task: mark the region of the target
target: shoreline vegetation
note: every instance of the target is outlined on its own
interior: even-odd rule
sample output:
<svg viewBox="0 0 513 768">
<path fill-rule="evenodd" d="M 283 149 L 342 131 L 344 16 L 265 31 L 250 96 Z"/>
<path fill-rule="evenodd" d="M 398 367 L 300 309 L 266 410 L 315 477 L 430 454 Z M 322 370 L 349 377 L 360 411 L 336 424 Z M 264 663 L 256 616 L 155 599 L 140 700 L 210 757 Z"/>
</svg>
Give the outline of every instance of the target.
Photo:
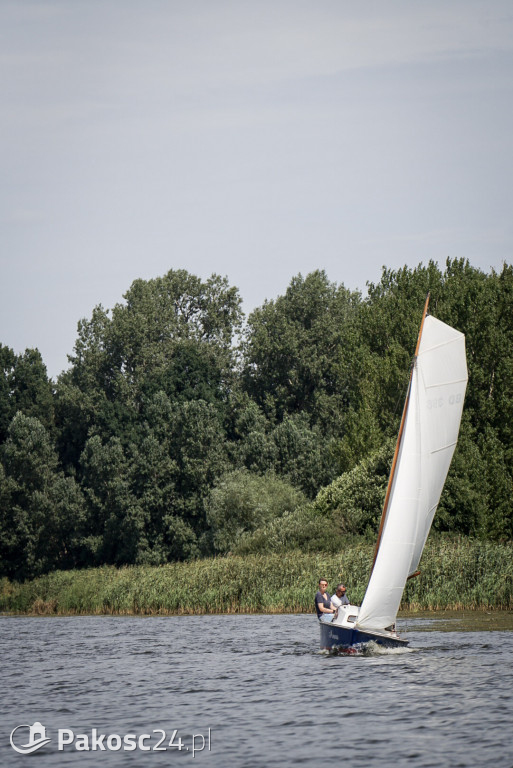
<svg viewBox="0 0 513 768">
<path fill-rule="evenodd" d="M 157 566 L 107 566 L 82 570 L 58 571 L 21 583 L 0 579 L 0 612 L 17 615 L 190 615 L 236 613 L 313 613 L 313 598 L 320 576 L 327 578 L 332 591 L 336 581 L 345 580 L 351 601 L 359 605 L 363 597 L 372 561 L 373 545 L 365 540 L 352 539 L 341 554 L 290 552 L 279 554 L 217 557 Z M 421 576 L 407 582 L 400 611 L 413 612 L 476 610 L 513 610 L 513 542 L 500 543 L 456 537 L 434 536 L 428 542 L 420 565 Z"/>
<path fill-rule="evenodd" d="M 211 571 L 214 584 L 225 579 L 222 557 L 287 553 L 304 564 L 306 552 L 345 552 L 356 536 L 371 538 L 378 527 L 427 291 L 433 316 L 465 334 L 469 380 L 457 447 L 433 523 L 433 532 L 497 542 L 513 541 L 513 393 L 513 264 L 486 274 L 463 259 L 448 259 L 444 269 L 433 262 L 394 270 L 384 267 L 378 283 L 367 282 L 365 294 L 331 281 L 323 270 L 293 277 L 285 291 L 245 316 L 238 288 L 216 273 L 205 280 L 180 268 L 150 280 L 136 279 L 114 308 L 94 307 L 90 318 L 81 318 L 68 368 L 52 382 L 37 348 L 18 353 L 0 343 L 0 576 L 19 584 L 57 571 L 132 566 L 163 569 L 54 577 L 88 584 L 94 607 L 119 610 L 190 611 L 310 607 L 312 583 L 319 577 L 313 564 L 293 572 L 290 590 L 267 574 L 266 560 L 251 560 L 255 583 L 240 583 L 240 594 L 225 587 L 184 597 L 196 573 Z M 352 561 L 326 561 L 326 576 L 333 582 L 341 569 L 356 601 L 368 576 L 367 555 L 364 568 L 354 574 Z M 428 599 L 437 603 L 463 600 L 458 591 L 441 585 Z M 68 601 L 60 587 L 54 589 L 59 611 Z M 471 603 L 484 601 L 478 592 L 467 597 Z M 155 593 L 140 584 L 159 582 Z M 192 563 L 172 570 L 164 563 Z M 70 607 L 84 610 L 78 597 Z M 182 591 L 175 596 L 175 573 Z M 124 583 L 127 596 L 114 593 Z M 430 405 L 445 408 L 440 398 Z M 412 599 L 425 600 L 416 590 Z"/>
</svg>

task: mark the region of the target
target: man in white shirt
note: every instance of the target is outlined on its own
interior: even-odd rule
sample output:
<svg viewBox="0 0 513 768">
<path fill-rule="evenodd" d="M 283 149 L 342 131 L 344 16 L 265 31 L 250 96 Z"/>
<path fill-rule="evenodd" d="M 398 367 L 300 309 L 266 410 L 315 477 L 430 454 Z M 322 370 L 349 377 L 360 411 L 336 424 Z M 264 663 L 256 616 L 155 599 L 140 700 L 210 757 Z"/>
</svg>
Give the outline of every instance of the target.
<svg viewBox="0 0 513 768">
<path fill-rule="evenodd" d="M 349 601 L 346 595 L 346 588 L 343 584 L 339 584 L 336 588 L 335 594 L 331 596 L 331 604 L 334 608 L 338 609 L 343 605 L 348 605 Z"/>
</svg>

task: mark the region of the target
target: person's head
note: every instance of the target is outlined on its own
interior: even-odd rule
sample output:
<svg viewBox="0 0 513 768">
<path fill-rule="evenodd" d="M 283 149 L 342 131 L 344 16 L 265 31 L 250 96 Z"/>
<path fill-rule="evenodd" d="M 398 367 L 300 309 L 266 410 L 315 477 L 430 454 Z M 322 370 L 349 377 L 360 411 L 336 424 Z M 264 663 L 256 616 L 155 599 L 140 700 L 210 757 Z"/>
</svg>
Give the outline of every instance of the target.
<svg viewBox="0 0 513 768">
<path fill-rule="evenodd" d="M 323 578 L 322 577 L 319 581 L 319 588 L 322 593 L 323 593 L 326 591 L 328 584 L 327 580 Z"/>
<path fill-rule="evenodd" d="M 338 584 L 336 588 L 336 594 L 339 598 L 343 597 L 346 593 L 346 588 L 344 584 Z"/>
</svg>

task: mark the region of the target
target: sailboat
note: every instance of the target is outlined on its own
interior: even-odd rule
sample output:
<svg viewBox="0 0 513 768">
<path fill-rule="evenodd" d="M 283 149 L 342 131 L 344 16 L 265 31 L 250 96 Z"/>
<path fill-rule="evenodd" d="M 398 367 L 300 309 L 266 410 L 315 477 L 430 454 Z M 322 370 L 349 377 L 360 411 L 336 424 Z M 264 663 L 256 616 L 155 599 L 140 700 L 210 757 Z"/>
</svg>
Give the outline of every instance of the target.
<svg viewBox="0 0 513 768">
<path fill-rule="evenodd" d="M 428 314 L 429 293 L 425 304 L 382 514 L 371 573 L 361 606 L 348 605 L 340 607 L 332 623 L 320 623 L 320 647 L 327 650 L 350 649 L 373 642 L 386 647 L 400 647 L 408 644 L 408 640 L 397 635 L 395 626 L 397 614 L 407 580 L 420 574 L 418 567 L 456 446 L 468 376 L 467 372 L 464 334 Z"/>
</svg>

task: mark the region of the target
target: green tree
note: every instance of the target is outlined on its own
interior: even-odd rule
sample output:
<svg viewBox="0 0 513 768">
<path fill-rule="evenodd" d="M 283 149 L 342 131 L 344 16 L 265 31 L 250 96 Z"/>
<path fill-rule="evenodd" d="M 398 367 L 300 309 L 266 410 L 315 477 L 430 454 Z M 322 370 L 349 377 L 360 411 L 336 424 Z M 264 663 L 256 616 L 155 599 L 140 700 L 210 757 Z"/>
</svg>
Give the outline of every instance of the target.
<svg viewBox="0 0 513 768">
<path fill-rule="evenodd" d="M 391 437 L 396 434 L 406 393 L 424 305 L 428 292 L 431 292 L 431 307 L 436 304 L 443 280 L 442 275 L 436 264 L 430 262 L 427 267 L 420 265 L 414 269 L 404 268 L 396 271 L 383 269 L 381 281 L 377 284 L 368 283 L 368 295 L 360 309 L 362 357 L 364 361 L 359 382 L 358 410 L 362 407 L 367 411 L 366 419 L 374 432 L 376 424 L 383 436 Z M 370 442 L 375 446 L 375 438 Z"/>
<path fill-rule="evenodd" d="M 58 381 L 56 406 L 61 435 L 59 444 L 64 463 L 76 466 L 88 436 L 97 433 L 105 440 L 116 436 L 126 445 L 137 440 L 141 424 L 145 418 L 145 407 L 154 395 L 161 391 L 174 400 L 187 401 L 194 399 L 213 403 L 221 410 L 225 408 L 233 374 L 233 356 L 232 341 L 241 321 L 240 299 L 237 290 L 229 286 L 226 279 L 215 275 L 204 281 L 182 270 L 170 271 L 163 277 L 145 281 L 136 279 L 124 297 L 126 303 L 116 305 L 111 313 L 100 306 L 94 310 L 91 320 L 81 320 L 74 356 L 70 357 L 71 367 Z"/>
<path fill-rule="evenodd" d="M 0 344 L 0 443 L 5 441 L 12 418 L 19 410 L 27 416 L 38 418 L 46 429 L 52 432 L 54 425 L 54 409 L 52 383 L 48 378 L 46 369 L 38 349 L 28 349 L 21 355 L 16 355 L 13 350 Z"/>
<path fill-rule="evenodd" d="M 313 507 L 325 516 L 333 519 L 335 526 L 334 532 L 374 536 L 377 530 L 384 502 L 394 448 L 394 441 L 389 439 L 382 446 L 380 450 L 362 460 L 356 467 L 340 476 L 332 483 L 321 490 L 315 500 Z"/>
<path fill-rule="evenodd" d="M 217 411 L 213 404 L 199 400 L 172 404 L 168 411 L 167 423 L 163 430 L 161 425 L 157 435 L 167 446 L 168 453 L 176 463 L 177 469 L 171 506 L 173 517 L 178 517 L 193 529 L 196 536 L 200 537 L 206 531 L 206 503 L 210 490 L 219 476 L 228 469 L 226 453 L 225 433 Z M 173 532 L 177 526 L 173 523 Z M 195 553 L 190 548 L 190 555 Z M 173 541 L 169 540 L 170 547 Z"/>
<path fill-rule="evenodd" d="M 269 471 L 275 470 L 278 462 L 278 450 L 277 445 L 272 435 L 273 424 L 265 416 L 261 408 L 245 392 L 241 392 L 235 389 L 229 399 L 229 412 L 227 420 L 227 448 L 230 462 L 234 468 L 245 468 L 257 474 L 264 474 Z"/>
<path fill-rule="evenodd" d="M 276 445 L 277 453 L 275 468 L 278 473 L 286 478 L 295 486 L 302 489 L 308 497 L 313 498 L 319 489 L 335 478 L 337 473 L 333 452 L 335 442 L 325 437 L 319 427 L 309 428 L 307 413 L 302 413 L 292 416 L 286 415 L 282 422 L 273 430 L 272 437 Z"/>
<path fill-rule="evenodd" d="M 457 447 L 446 483 L 434 521 L 434 529 L 444 531 L 450 531 L 482 538 L 501 540 L 511 538 L 513 533 L 513 479 L 506 465 L 504 448 L 493 428 L 488 426 L 483 433 L 478 433 L 471 423 L 471 414 L 465 412 Z"/>
<path fill-rule="evenodd" d="M 146 533 L 146 512 L 138 502 L 131 489 L 132 462 L 126 454 L 119 438 L 112 438 L 104 445 L 99 436 L 95 435 L 88 440 L 81 458 L 83 485 L 88 503 L 88 527 L 91 532 L 97 532 L 97 538 L 89 540 L 99 562 L 105 562 L 119 565 L 138 562 L 140 558 L 140 553 L 148 548 Z"/>
<path fill-rule="evenodd" d="M 444 302 L 443 311 L 448 320 L 465 333 L 469 379 L 465 407 L 479 433 L 484 433 L 488 426 L 493 427 L 504 447 L 509 468 L 513 470 L 511 448 L 513 444 L 513 401 L 511 385 L 513 378 L 513 267 L 505 265 L 500 274 L 492 270 L 489 276 L 470 266 L 467 261 L 448 262 L 446 283 L 447 295 Z"/>
<path fill-rule="evenodd" d="M 223 475 L 210 493 L 207 510 L 207 518 L 212 530 L 215 551 L 228 552 L 249 534 L 259 528 L 304 504 L 306 500 L 303 494 L 284 480 L 272 474 L 264 476 L 253 474 L 242 468 Z"/>
<path fill-rule="evenodd" d="M 65 477 L 58 467 L 58 459 L 46 429 L 37 419 L 18 412 L 11 422 L 7 439 L 2 448 L 2 472 L 0 478 L 0 560 L 2 572 L 6 575 L 19 579 L 35 576 L 56 568 L 69 568 L 83 563 L 82 535 L 85 511 L 81 492 L 73 479 Z"/>
<path fill-rule="evenodd" d="M 352 400 L 355 380 L 360 365 L 356 323 L 359 294 L 354 294 L 343 287 L 330 282 L 323 271 L 316 271 L 304 278 L 300 275 L 294 278 L 285 294 L 274 301 L 267 301 L 249 316 L 243 344 L 243 380 L 245 389 L 271 420 L 282 421 L 287 414 L 307 413 L 312 425 L 319 425 L 326 434 L 336 434 L 342 430 L 344 414 Z"/>
<path fill-rule="evenodd" d="M 0 445 L 6 438 L 9 425 L 15 413 L 12 400 L 13 390 L 13 379 L 16 356 L 13 350 L 0 344 L 0 366 L 1 370 L 0 383 Z"/>
</svg>

